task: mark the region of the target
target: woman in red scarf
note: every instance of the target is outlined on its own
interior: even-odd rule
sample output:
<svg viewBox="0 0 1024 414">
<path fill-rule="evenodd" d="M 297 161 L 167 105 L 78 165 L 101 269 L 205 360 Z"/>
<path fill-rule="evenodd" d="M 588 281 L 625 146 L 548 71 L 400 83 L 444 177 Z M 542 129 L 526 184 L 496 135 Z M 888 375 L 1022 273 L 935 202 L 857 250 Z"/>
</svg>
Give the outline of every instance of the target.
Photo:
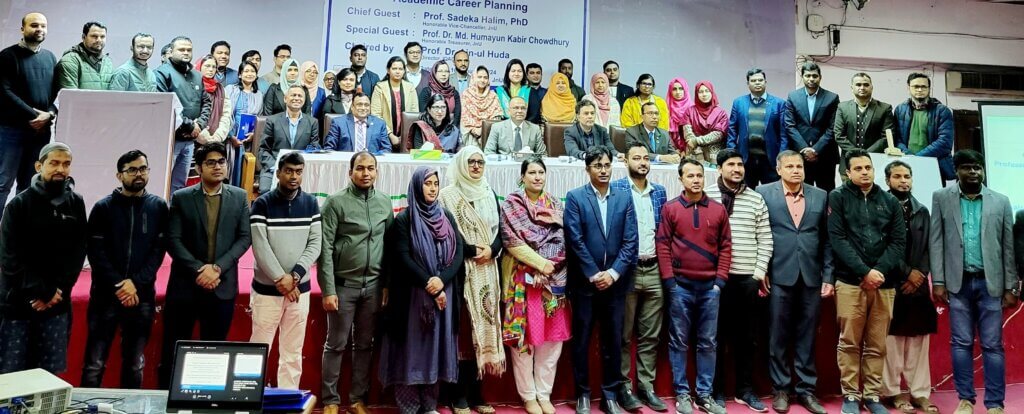
<svg viewBox="0 0 1024 414">
<path fill-rule="evenodd" d="M 715 164 L 717 152 L 723 147 L 725 132 L 728 125 L 728 115 L 720 106 L 712 84 L 708 81 L 701 81 L 696 84 L 694 104 L 685 110 L 682 121 L 683 133 L 690 158 Z"/>
<path fill-rule="evenodd" d="M 678 77 L 671 80 L 669 84 L 666 100 L 669 112 L 669 135 L 677 149 L 682 153 L 686 152 L 688 148 L 682 132 L 683 119 L 686 109 L 694 105 L 689 96 L 689 84 L 684 78 Z"/>
<path fill-rule="evenodd" d="M 231 130 L 232 122 L 232 107 L 222 86 L 215 78 L 218 66 L 215 58 L 211 55 L 206 55 L 196 63 L 196 69 L 201 72 L 205 92 L 211 97 L 212 107 L 207 128 L 201 130 L 195 141 L 199 144 L 205 144 L 209 142 L 223 142 Z"/>
</svg>

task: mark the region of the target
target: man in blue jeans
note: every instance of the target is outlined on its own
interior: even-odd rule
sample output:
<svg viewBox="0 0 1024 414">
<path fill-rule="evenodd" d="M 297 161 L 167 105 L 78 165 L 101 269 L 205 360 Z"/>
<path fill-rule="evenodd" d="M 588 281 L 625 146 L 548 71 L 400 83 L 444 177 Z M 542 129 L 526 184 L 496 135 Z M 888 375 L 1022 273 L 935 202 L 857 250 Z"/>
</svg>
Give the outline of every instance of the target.
<svg viewBox="0 0 1024 414">
<path fill-rule="evenodd" d="M 687 377 L 687 362 L 691 328 L 696 324 L 697 408 L 705 413 L 726 414 L 725 407 L 715 402 L 711 395 L 716 361 L 716 340 L 720 297 L 731 267 L 732 245 L 728 211 L 723 205 L 709 198 L 704 192 L 704 171 L 701 163 L 688 158 L 679 165 L 680 181 L 684 189 L 683 193 L 666 203 L 663 208 L 655 242 L 662 286 L 669 306 L 669 356 L 672 369 L 677 413 L 690 414 L 693 407 Z"/>
<path fill-rule="evenodd" d="M 952 156 L 958 184 L 938 190 L 933 194 L 930 228 L 930 258 L 933 282 L 933 295 L 936 302 L 949 305 L 954 384 L 961 401 L 954 414 L 972 414 L 977 395 L 974 388 L 973 347 L 976 331 L 981 346 L 985 387 L 984 402 L 988 414 L 1004 414 L 1005 378 L 1005 360 L 1002 336 L 1002 308 L 1015 306 L 1020 292 L 1014 255 L 1013 216 L 1008 198 L 984 186 L 984 157 L 976 151 L 963 149 Z"/>
</svg>

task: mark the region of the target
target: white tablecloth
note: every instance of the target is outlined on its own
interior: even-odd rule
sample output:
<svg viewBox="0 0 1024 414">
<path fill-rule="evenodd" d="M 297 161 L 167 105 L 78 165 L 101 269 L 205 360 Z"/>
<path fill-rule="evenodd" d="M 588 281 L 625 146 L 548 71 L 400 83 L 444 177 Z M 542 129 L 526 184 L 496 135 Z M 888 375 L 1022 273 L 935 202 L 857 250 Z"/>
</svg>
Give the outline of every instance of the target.
<svg viewBox="0 0 1024 414">
<path fill-rule="evenodd" d="M 416 168 L 422 165 L 429 165 L 439 169 L 442 187 L 449 185 L 445 172 L 450 161 L 446 159 L 437 161 L 412 160 L 408 154 L 388 154 L 378 156 L 378 173 L 376 189 L 390 195 L 395 209 L 405 207 L 409 181 Z M 303 178 L 303 190 L 316 196 L 321 205 L 329 195 L 345 188 L 349 181 L 348 173 L 351 152 L 336 152 L 323 154 L 303 154 L 306 162 Z M 568 191 L 590 182 L 583 161 L 575 160 L 568 162 L 558 158 L 546 158 L 546 191 L 563 198 Z M 485 175 L 497 195 L 503 197 L 519 188 L 521 162 L 509 159 L 500 161 L 488 160 L 485 169 Z M 647 179 L 665 186 L 669 200 L 682 192 L 676 165 L 657 164 L 652 166 Z M 613 162 L 613 180 L 626 177 L 627 169 L 623 162 Z M 706 183 L 713 183 L 718 177 L 717 170 L 707 168 L 705 172 Z"/>
</svg>

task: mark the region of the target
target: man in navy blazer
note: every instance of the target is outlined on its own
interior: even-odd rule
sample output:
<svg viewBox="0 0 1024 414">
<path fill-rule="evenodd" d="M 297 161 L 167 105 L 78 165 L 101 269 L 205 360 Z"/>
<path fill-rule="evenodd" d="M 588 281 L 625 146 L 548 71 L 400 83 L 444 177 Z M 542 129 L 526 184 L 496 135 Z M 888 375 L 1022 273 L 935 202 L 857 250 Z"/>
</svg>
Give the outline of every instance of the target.
<svg viewBox="0 0 1024 414">
<path fill-rule="evenodd" d="M 839 102 L 837 94 L 820 87 L 821 73 L 819 66 L 813 62 L 805 62 L 801 67 L 801 75 L 805 86 L 790 92 L 786 104 L 785 126 L 788 138 L 787 148 L 797 151 L 805 157 L 805 183 L 815 186 L 826 191 L 830 191 L 835 188 L 836 168 L 839 158 L 838 146 L 834 138 L 833 125 Z"/>
<path fill-rule="evenodd" d="M 816 374 L 814 345 L 818 324 L 821 299 L 832 295 L 834 284 L 832 250 L 828 237 L 827 214 L 827 192 L 804 182 L 805 170 L 804 157 L 796 151 L 786 149 L 777 158 L 777 172 L 781 177 L 781 181 L 758 187 L 756 191 L 761 194 L 768 209 L 774 245 L 769 271 L 771 284 L 769 296 L 770 325 L 769 332 L 769 374 L 775 390 L 773 409 L 777 412 L 788 412 L 791 395 L 811 413 L 827 413 L 815 396 Z M 788 360 L 791 355 L 794 360 L 791 372 Z M 794 351 L 787 353 L 791 345 Z"/>
<path fill-rule="evenodd" d="M 370 115 L 370 98 L 364 94 L 357 94 L 353 99 L 350 113 L 344 116 L 338 117 L 332 121 L 331 126 L 324 143 L 324 149 L 329 150 L 353 152 L 367 151 L 374 154 L 385 153 L 390 153 L 392 146 L 383 119 Z M 357 135 L 357 128 L 362 129 L 362 133 Z"/>
<path fill-rule="evenodd" d="M 766 75 L 761 68 L 753 68 L 748 71 L 746 76 L 750 95 L 741 96 L 735 99 L 732 106 L 727 133 L 727 148 L 736 149 L 743 157 L 746 169 L 746 183 L 752 190 L 759 184 L 774 182 L 779 179 L 775 169 L 775 161 L 778 153 L 786 149 L 787 134 L 784 123 L 785 113 L 785 101 L 766 92 Z"/>
<path fill-rule="evenodd" d="M 621 414 L 623 410 L 617 401 L 623 393 L 624 379 L 621 374 L 621 337 L 623 329 L 626 293 L 632 288 L 632 273 L 637 263 L 638 247 L 637 223 L 632 197 L 629 192 L 610 188 L 610 181 L 613 156 L 607 147 L 597 146 L 588 150 L 585 161 L 590 183 L 570 191 L 566 198 L 564 220 L 569 263 L 568 278 L 569 295 L 573 309 L 572 334 L 573 338 L 572 353 L 577 396 L 576 413 L 584 414 L 590 413 L 589 360 L 590 339 L 595 320 L 600 320 L 600 333 L 602 364 L 602 410 L 608 414 Z"/>
</svg>

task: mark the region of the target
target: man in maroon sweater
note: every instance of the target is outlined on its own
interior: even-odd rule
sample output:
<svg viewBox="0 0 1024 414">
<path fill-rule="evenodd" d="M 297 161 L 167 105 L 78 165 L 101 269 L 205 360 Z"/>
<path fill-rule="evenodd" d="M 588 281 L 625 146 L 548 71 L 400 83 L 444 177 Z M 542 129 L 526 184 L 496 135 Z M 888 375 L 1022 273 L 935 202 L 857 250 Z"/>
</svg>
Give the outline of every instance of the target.
<svg viewBox="0 0 1024 414">
<path fill-rule="evenodd" d="M 667 202 L 661 212 L 661 220 L 655 241 L 663 287 L 669 307 L 669 354 L 673 375 L 673 384 L 676 397 L 676 411 L 681 414 L 693 413 L 686 367 L 691 326 L 696 324 L 696 395 L 696 405 L 701 411 L 714 414 L 725 414 L 726 410 L 711 398 L 712 384 L 715 372 L 717 322 L 721 290 L 725 284 L 731 264 L 731 235 L 728 212 L 722 204 L 708 198 L 704 193 L 704 170 L 701 163 L 688 159 L 679 164 L 679 175 L 684 191 L 680 196 Z"/>
</svg>

